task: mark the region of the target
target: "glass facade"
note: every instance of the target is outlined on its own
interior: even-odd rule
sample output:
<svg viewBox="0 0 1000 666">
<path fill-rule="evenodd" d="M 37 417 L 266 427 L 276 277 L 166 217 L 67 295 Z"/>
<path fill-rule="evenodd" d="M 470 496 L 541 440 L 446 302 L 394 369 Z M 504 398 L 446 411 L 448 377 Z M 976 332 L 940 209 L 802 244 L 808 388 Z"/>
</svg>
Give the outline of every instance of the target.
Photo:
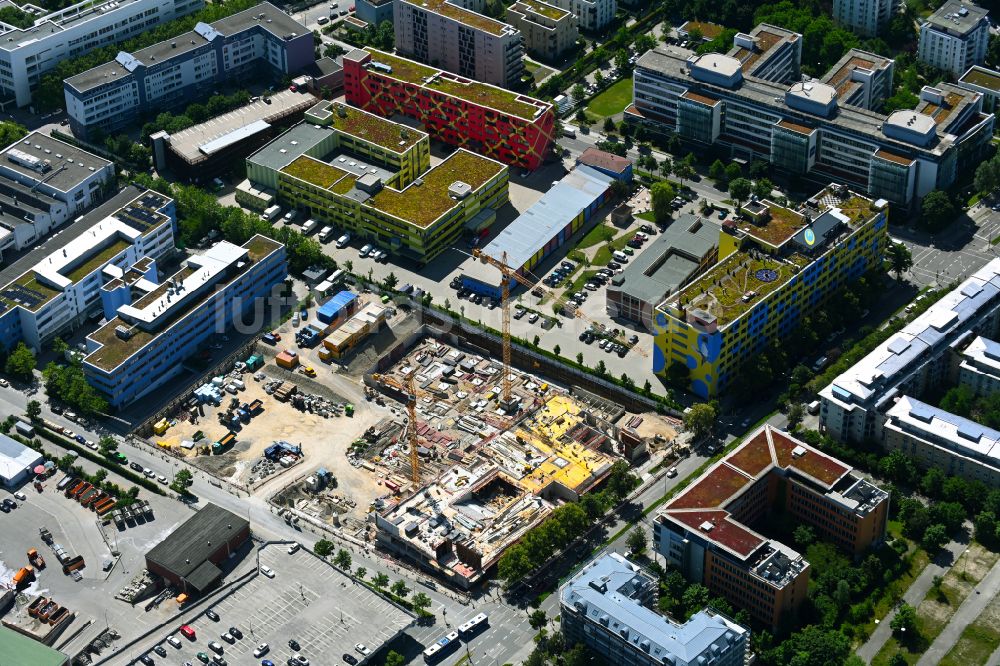
<svg viewBox="0 0 1000 666">
<path fill-rule="evenodd" d="M 876 157 L 872 159 L 869 180 L 869 192 L 877 192 L 879 196 L 892 202 L 905 204 L 910 198 L 910 166 Z"/>
<path fill-rule="evenodd" d="M 713 143 L 715 138 L 714 124 L 715 120 L 714 108 L 681 97 L 678 101 L 678 132 L 683 138 L 709 144 Z"/>
<path fill-rule="evenodd" d="M 772 132 L 771 161 L 777 167 L 795 174 L 804 174 L 808 171 L 809 163 L 809 151 L 810 141 L 808 136 L 795 131 L 786 129 L 776 125 Z"/>
</svg>

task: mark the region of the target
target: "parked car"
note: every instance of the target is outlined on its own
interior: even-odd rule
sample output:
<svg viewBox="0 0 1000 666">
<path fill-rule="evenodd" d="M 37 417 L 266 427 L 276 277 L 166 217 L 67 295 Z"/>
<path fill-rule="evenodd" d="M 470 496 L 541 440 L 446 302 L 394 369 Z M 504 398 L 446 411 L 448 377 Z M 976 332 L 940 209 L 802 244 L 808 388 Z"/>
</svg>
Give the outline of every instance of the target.
<svg viewBox="0 0 1000 666">
<path fill-rule="evenodd" d="M 219 654 L 223 653 L 224 649 L 222 645 L 216 641 L 212 640 L 214 641 L 209 641 L 208 646 L 210 649 Z"/>
<path fill-rule="evenodd" d="M 359 250 L 359 255 L 362 259 L 368 257 L 370 253 L 374 250 L 374 246 L 370 244 L 366 244 Z"/>
<path fill-rule="evenodd" d="M 261 657 L 269 651 L 269 645 L 266 643 L 262 643 L 258 645 L 253 654 L 254 657 Z"/>
<path fill-rule="evenodd" d="M 534 323 L 539 319 L 539 315 L 535 312 L 531 312 L 528 318 L 529 323 Z"/>
<path fill-rule="evenodd" d="M 139 463 L 133 462 L 129 464 L 130 469 L 142 473 L 143 471 L 143 467 Z"/>
<path fill-rule="evenodd" d="M 513 314 L 513 318 L 518 320 L 524 317 L 528 312 L 524 309 L 519 307 L 515 309 Z"/>
<path fill-rule="evenodd" d="M 205 614 L 208 618 L 216 622 L 220 621 L 220 616 L 212 609 L 208 609 Z"/>
<path fill-rule="evenodd" d="M 351 666 L 355 666 L 359 661 L 351 654 L 346 653 L 342 655 L 343 661 Z"/>
<path fill-rule="evenodd" d="M 371 654 L 371 650 L 363 643 L 359 643 L 355 645 L 355 650 L 364 656 L 367 656 Z"/>
<path fill-rule="evenodd" d="M 275 578 L 275 572 L 270 568 L 266 566 L 260 566 L 260 573 L 269 578 Z"/>
<path fill-rule="evenodd" d="M 243 633 L 236 627 L 230 627 L 228 633 L 237 639 L 243 639 Z"/>
</svg>

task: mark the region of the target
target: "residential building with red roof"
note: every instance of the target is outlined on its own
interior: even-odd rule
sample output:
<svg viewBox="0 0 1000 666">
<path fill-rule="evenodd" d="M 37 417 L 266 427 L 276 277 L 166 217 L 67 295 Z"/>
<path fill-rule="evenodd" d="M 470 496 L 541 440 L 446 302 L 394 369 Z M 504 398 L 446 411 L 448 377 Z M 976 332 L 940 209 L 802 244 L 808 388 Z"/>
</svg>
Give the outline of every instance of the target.
<svg viewBox="0 0 1000 666">
<path fill-rule="evenodd" d="M 586 149 L 576 161 L 577 165 L 582 164 L 589 166 L 617 179 L 626 182 L 631 182 L 633 178 L 633 162 L 626 157 L 619 156 L 609 152 L 590 147 Z"/>
<path fill-rule="evenodd" d="M 884 539 L 890 495 L 852 472 L 852 467 L 766 424 L 676 497 L 657 516 L 653 535 L 658 551 L 691 581 L 699 582 L 764 623 L 776 627 L 786 615 L 794 613 L 807 596 L 810 564 L 795 550 L 752 529 L 780 505 L 795 520 L 814 527 L 825 538 L 856 558 Z"/>
</svg>

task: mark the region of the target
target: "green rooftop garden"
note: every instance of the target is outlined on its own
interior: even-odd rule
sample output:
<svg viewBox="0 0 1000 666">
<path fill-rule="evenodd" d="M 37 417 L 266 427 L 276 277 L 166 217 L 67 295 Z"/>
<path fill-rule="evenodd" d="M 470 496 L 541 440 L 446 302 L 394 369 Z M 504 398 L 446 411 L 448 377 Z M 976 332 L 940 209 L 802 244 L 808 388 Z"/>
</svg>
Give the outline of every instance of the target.
<svg viewBox="0 0 1000 666">
<path fill-rule="evenodd" d="M 387 75 L 398 80 L 422 86 L 428 89 L 438 91 L 472 103 L 484 106 L 531 121 L 539 107 L 521 100 L 525 98 L 514 92 L 479 82 L 460 83 L 449 77 L 456 75 L 439 76 L 429 84 L 423 80 L 441 71 L 389 54 L 369 48 L 373 60 L 391 66 L 393 72 Z M 542 104 L 551 109 L 547 102 Z"/>
<path fill-rule="evenodd" d="M 280 172 L 307 182 L 324 189 L 328 189 L 345 176 L 347 172 L 309 156 L 303 155 L 284 167 Z"/>
<path fill-rule="evenodd" d="M 9 284 L 12 285 L 17 285 L 41 294 L 43 298 L 33 308 L 26 308 L 32 311 L 36 311 L 44 304 L 60 293 L 60 292 L 45 285 L 38 281 L 32 271 L 28 271 Z M 13 307 L 19 305 L 12 300 L 8 299 L 3 299 L 9 306 Z"/>
<path fill-rule="evenodd" d="M 995 91 L 1000 91 L 1000 77 L 979 69 L 972 69 L 960 78 L 962 82 L 986 88 Z"/>
<path fill-rule="evenodd" d="M 270 238 L 258 234 L 253 237 L 242 246 L 247 249 L 251 260 L 258 261 L 264 258 L 280 246 L 280 243 Z"/>
<path fill-rule="evenodd" d="M 799 269 L 796 265 L 769 258 L 753 258 L 748 253 L 740 251 L 731 255 L 680 292 L 671 302 L 687 309 L 698 308 L 714 315 L 720 327 L 731 323 L 751 309 L 765 297 L 783 286 Z M 772 281 L 759 280 L 756 274 L 760 269 L 771 269 L 777 273 L 777 278 Z M 744 298 L 750 291 L 756 293 L 745 302 Z"/>
<path fill-rule="evenodd" d="M 529 8 L 540 15 L 553 20 L 558 20 L 569 15 L 568 11 L 561 9 L 557 7 L 538 0 L 519 0 L 518 4 L 522 4 Z"/>
<path fill-rule="evenodd" d="M 331 125 L 337 130 L 401 154 L 413 146 L 425 135 L 413 129 L 369 113 L 341 104 L 333 104 L 330 109 L 331 113 Z"/>
<path fill-rule="evenodd" d="M 403 0 L 410 4 L 424 8 L 472 27 L 497 35 L 501 35 L 507 25 L 489 17 L 461 7 L 444 0 L 422 0 L 418 2 L 413 0 Z"/>
<path fill-rule="evenodd" d="M 130 327 L 127 323 L 118 316 L 87 337 L 101 344 L 101 348 L 86 357 L 85 361 L 101 369 L 109 372 L 121 364 L 126 359 L 152 340 L 154 336 L 152 333 L 136 328 L 132 328 L 133 335 L 127 340 L 123 340 L 116 335 L 115 330 L 118 326 Z"/>
<path fill-rule="evenodd" d="M 455 181 L 461 181 L 471 186 L 473 193 L 507 167 L 465 150 L 458 150 L 439 165 L 426 172 L 422 177 L 423 184 L 412 183 L 402 191 L 386 187 L 368 201 L 367 205 L 425 229 L 445 213 L 461 203 L 449 197 L 448 189 Z"/>
<path fill-rule="evenodd" d="M 357 180 L 356 176 L 350 175 L 340 180 L 331 187 L 329 189 L 336 194 L 341 195 L 345 195 L 353 189 Z"/>
<path fill-rule="evenodd" d="M 878 212 L 875 208 L 872 201 L 863 197 L 853 196 L 838 205 L 842 212 L 844 214 L 850 218 L 852 225 L 859 225 L 864 223 L 871 219 Z"/>
<path fill-rule="evenodd" d="M 116 255 L 130 247 L 130 243 L 123 240 L 116 240 L 115 242 L 98 252 L 69 272 L 61 273 L 75 284 L 108 262 Z"/>
<path fill-rule="evenodd" d="M 790 238 L 798 231 L 805 226 L 805 219 L 803 215 L 777 205 L 768 203 L 768 208 L 770 216 L 765 223 L 761 224 L 745 221 L 739 222 L 739 228 L 746 233 L 770 245 L 777 247 Z"/>
</svg>

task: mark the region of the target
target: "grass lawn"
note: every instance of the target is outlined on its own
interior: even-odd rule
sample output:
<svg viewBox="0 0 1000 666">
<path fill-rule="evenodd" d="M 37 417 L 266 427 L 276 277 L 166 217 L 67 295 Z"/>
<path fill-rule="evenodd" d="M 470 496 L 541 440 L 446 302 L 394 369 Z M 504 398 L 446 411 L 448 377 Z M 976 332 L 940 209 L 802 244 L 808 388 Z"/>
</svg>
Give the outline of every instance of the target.
<svg viewBox="0 0 1000 666">
<path fill-rule="evenodd" d="M 574 279 L 566 288 L 566 293 L 567 295 L 574 292 L 579 291 L 583 288 L 584 283 L 596 274 L 598 270 L 585 270 L 578 274 Z"/>
<path fill-rule="evenodd" d="M 586 108 L 589 113 L 602 119 L 622 112 L 632 100 L 633 82 L 631 78 L 626 78 L 618 81 L 590 101 Z"/>
<path fill-rule="evenodd" d="M 651 210 L 637 214 L 636 218 L 655 223 L 656 219 L 654 214 Z"/>
<path fill-rule="evenodd" d="M 526 71 L 531 75 L 536 85 L 552 74 L 555 70 L 525 58 L 524 63 Z"/>
<path fill-rule="evenodd" d="M 591 261 L 592 266 L 605 267 L 612 259 L 612 252 L 615 250 L 621 250 L 627 246 L 627 242 L 636 234 L 628 232 L 616 238 L 610 243 L 611 247 L 610 249 L 607 244 L 602 245 L 595 253 Z"/>
<path fill-rule="evenodd" d="M 990 656 L 1000 645 L 1000 596 L 996 596 L 986 607 L 979 617 L 965 629 L 952 649 L 942 660 L 941 666 L 965 666 L 973 664 L 985 664 Z"/>
<path fill-rule="evenodd" d="M 583 250 L 589 248 L 605 241 L 609 236 L 613 238 L 615 234 L 614 228 L 607 224 L 603 223 L 595 226 L 578 242 L 575 249 Z"/>
</svg>

